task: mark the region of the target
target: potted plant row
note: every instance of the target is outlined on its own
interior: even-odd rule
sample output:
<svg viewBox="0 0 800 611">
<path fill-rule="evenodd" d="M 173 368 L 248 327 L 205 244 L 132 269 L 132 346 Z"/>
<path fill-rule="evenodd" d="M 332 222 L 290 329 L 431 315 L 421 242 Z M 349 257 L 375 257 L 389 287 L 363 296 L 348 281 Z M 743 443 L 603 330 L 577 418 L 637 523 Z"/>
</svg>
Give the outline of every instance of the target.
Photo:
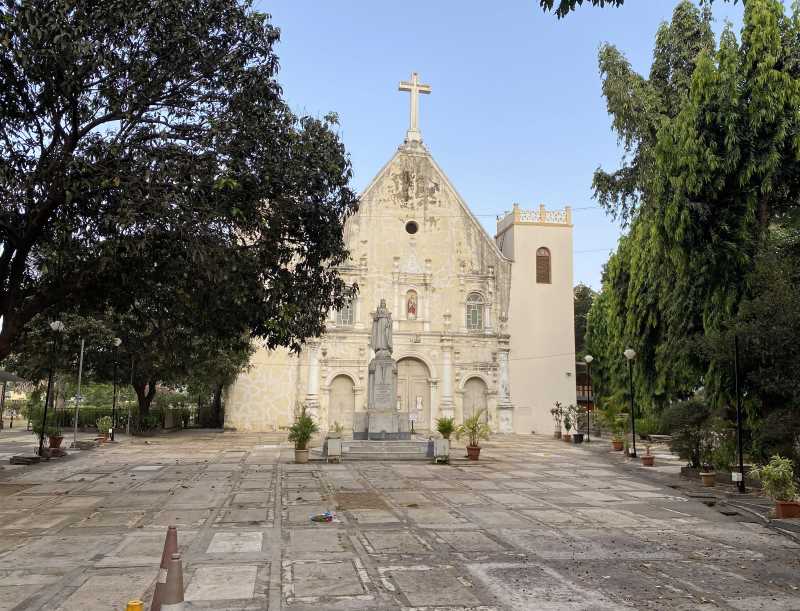
<svg viewBox="0 0 800 611">
<path fill-rule="evenodd" d="M 456 439 L 467 438 L 467 457 L 471 460 L 478 460 L 481 448 L 480 444 L 480 440 L 488 440 L 490 431 L 489 425 L 483 419 L 486 409 L 484 408 L 463 422 L 456 430 Z"/>
<path fill-rule="evenodd" d="M 798 491 L 792 461 L 779 455 L 773 455 L 767 465 L 751 470 L 750 474 L 753 478 L 762 482 L 763 490 L 775 503 L 774 513 L 776 518 L 783 519 L 800 518 L 800 499 L 798 499 Z"/>
<path fill-rule="evenodd" d="M 556 401 L 550 411 L 552 417 L 553 417 L 555 429 L 554 432 L 554 439 L 561 439 L 562 435 L 562 424 L 564 413 L 564 409 L 560 402 Z"/>
<path fill-rule="evenodd" d="M 308 462 L 309 456 L 308 444 L 313 436 L 319 429 L 317 424 L 307 410 L 304 404 L 297 413 L 295 421 L 292 425 L 289 430 L 288 440 L 295 444 L 295 463 L 304 464 Z"/>
</svg>

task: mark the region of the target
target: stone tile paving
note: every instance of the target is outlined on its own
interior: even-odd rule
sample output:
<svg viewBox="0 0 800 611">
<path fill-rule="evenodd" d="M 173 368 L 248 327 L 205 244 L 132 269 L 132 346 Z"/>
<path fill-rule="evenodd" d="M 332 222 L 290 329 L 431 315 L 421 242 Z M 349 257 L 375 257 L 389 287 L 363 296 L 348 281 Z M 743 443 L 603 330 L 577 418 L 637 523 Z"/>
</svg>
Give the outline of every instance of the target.
<svg viewBox="0 0 800 611">
<path fill-rule="evenodd" d="M 726 516 L 601 449 L 607 441 L 596 441 L 590 450 L 539 437 L 498 437 L 486 445 L 479 463 L 456 460 L 450 466 L 410 463 L 291 464 L 292 450 L 279 435 L 184 433 L 106 447 L 56 462 L 0 472 L 0 610 L 123 609 L 127 599 L 152 596 L 166 524 L 177 524 L 183 557 L 186 609 L 399 610 L 748 609 L 800 609 L 800 544 L 746 515 Z M 333 524 L 312 523 L 308 516 L 328 509 L 337 512 Z"/>
</svg>

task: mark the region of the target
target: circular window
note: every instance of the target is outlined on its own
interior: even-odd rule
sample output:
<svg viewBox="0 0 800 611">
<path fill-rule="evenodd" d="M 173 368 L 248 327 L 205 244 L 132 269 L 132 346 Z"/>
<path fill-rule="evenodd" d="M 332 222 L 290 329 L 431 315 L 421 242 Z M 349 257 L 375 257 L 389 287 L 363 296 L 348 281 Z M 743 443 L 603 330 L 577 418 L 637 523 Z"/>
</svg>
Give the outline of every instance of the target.
<svg viewBox="0 0 800 611">
<path fill-rule="evenodd" d="M 410 221 L 406 223 L 405 228 L 407 232 L 407 233 L 412 235 L 417 233 L 418 229 L 418 223 L 414 221 Z"/>
</svg>

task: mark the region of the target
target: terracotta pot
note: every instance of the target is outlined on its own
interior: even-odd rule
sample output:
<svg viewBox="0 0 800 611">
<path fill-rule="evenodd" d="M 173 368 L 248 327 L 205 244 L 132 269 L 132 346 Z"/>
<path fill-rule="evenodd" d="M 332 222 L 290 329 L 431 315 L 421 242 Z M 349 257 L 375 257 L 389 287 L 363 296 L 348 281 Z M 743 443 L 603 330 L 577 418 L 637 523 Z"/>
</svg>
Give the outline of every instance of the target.
<svg viewBox="0 0 800 611">
<path fill-rule="evenodd" d="M 480 446 L 467 446 L 466 451 L 467 449 L 467 455 L 469 460 L 477 461 L 479 458 L 480 450 L 481 450 Z"/>
<path fill-rule="evenodd" d="M 563 433 L 561 438 L 563 442 L 571 443 L 571 434 L 567 433 Z"/>
<path fill-rule="evenodd" d="M 561 431 L 555 431 L 554 434 L 554 439 L 560 439 L 562 435 Z"/>
<path fill-rule="evenodd" d="M 49 436 L 49 446 L 52 450 L 53 449 L 59 448 L 63 440 L 63 436 Z"/>
<path fill-rule="evenodd" d="M 295 463 L 302 464 L 308 463 L 309 457 L 309 450 L 307 449 L 299 450 L 301 449 L 295 449 Z"/>
<path fill-rule="evenodd" d="M 779 519 L 783 519 L 800 518 L 800 502 L 794 501 L 776 501 L 775 510 L 775 517 Z"/>
<path fill-rule="evenodd" d="M 714 487 L 715 485 L 716 476 L 715 472 L 701 472 L 700 475 L 704 487 Z"/>
<path fill-rule="evenodd" d="M 653 455 L 644 455 L 642 456 L 641 457 L 641 461 L 643 466 L 650 467 L 654 466 L 654 462 L 655 456 Z"/>
<path fill-rule="evenodd" d="M 612 440 L 612 447 L 614 451 L 622 451 L 623 449 L 623 441 L 620 441 Z"/>
</svg>

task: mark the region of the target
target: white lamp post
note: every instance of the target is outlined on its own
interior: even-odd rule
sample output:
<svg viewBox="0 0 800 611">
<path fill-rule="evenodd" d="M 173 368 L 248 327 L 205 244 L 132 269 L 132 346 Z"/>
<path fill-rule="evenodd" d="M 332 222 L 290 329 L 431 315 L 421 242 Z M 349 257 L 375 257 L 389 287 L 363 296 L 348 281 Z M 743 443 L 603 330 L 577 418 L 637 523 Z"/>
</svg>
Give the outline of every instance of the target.
<svg viewBox="0 0 800 611">
<path fill-rule="evenodd" d="M 48 376 L 48 382 L 44 407 L 41 425 L 38 453 L 39 457 L 43 455 L 43 448 L 48 409 L 51 398 L 54 369 L 55 345 L 57 336 L 65 330 L 65 326 L 63 322 L 59 320 L 55 320 L 49 325 L 54 334 L 51 347 L 50 366 Z"/>
<path fill-rule="evenodd" d="M 629 456 L 636 458 L 635 429 L 634 406 L 633 384 L 632 369 L 633 360 L 636 358 L 636 352 L 631 348 L 627 348 L 623 353 L 628 362 L 629 366 L 630 403 L 630 412 L 632 436 L 632 452 L 629 452 Z"/>
<path fill-rule="evenodd" d="M 587 443 L 590 442 L 590 426 L 591 410 L 593 407 L 593 402 L 591 401 L 592 395 L 591 366 L 593 359 L 591 355 L 587 354 L 584 358 L 584 360 L 587 365 L 587 379 L 588 383 L 587 390 L 587 424 L 586 439 Z"/>
</svg>

